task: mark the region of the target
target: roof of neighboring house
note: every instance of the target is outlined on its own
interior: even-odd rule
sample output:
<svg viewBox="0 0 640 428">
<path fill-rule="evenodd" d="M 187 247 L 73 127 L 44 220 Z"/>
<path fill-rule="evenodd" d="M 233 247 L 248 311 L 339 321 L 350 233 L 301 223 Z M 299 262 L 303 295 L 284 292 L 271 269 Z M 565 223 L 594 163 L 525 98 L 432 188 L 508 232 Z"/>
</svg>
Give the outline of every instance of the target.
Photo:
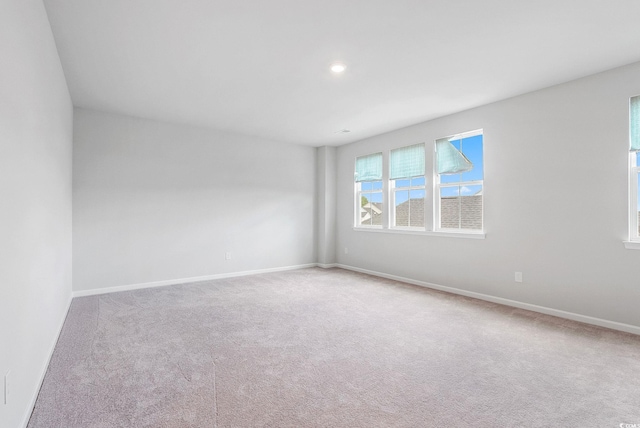
<svg viewBox="0 0 640 428">
<path fill-rule="evenodd" d="M 461 201 L 462 207 L 458 206 L 458 197 L 444 197 L 441 201 L 441 227 L 445 228 L 482 229 L 482 193 L 477 194 L 463 197 Z M 423 197 L 422 198 L 410 199 L 396 206 L 395 215 L 395 226 L 404 226 L 423 227 L 425 216 L 425 205 Z M 361 208 L 360 217 L 361 224 L 365 224 L 382 225 L 382 203 L 368 203 Z M 462 219 L 459 218 L 460 208 L 462 211 Z M 371 223 L 368 222 L 372 219 Z"/>
<path fill-rule="evenodd" d="M 395 222 L 396 226 L 413 226 L 420 227 L 424 226 L 424 198 L 418 198 L 414 199 L 410 199 L 396 206 L 395 217 Z"/>
<path fill-rule="evenodd" d="M 371 224 L 376 225 L 382 225 L 382 203 L 378 203 L 374 202 L 372 203 L 370 202 L 361 207 L 360 212 L 360 224 L 368 224 L 370 219 L 373 219 Z"/>
<path fill-rule="evenodd" d="M 458 207 L 458 197 L 444 197 L 441 201 L 441 227 L 447 228 L 482 229 L 482 193 L 480 192 L 474 195 L 461 197 L 462 206 Z M 410 199 L 398 205 L 395 212 L 395 226 L 405 226 L 424 227 L 424 198 Z M 459 213 L 462 209 L 462 218 L 460 223 Z"/>
</svg>

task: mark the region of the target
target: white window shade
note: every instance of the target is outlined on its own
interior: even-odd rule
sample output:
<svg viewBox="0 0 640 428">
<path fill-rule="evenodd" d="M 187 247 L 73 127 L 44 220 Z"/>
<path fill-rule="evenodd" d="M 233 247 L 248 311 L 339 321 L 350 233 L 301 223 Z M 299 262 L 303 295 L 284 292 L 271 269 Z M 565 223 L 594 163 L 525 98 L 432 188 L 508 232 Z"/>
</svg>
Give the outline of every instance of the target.
<svg viewBox="0 0 640 428">
<path fill-rule="evenodd" d="M 472 162 L 468 160 L 466 156 L 462 153 L 447 139 L 440 139 L 436 141 L 436 145 L 437 173 L 442 175 L 457 174 L 472 170 L 473 166 Z"/>
<path fill-rule="evenodd" d="M 357 182 L 382 180 L 382 175 L 383 157 L 381 152 L 356 158 L 355 175 L 355 181 Z"/>
<path fill-rule="evenodd" d="M 630 151 L 635 152 L 640 151 L 640 96 L 630 98 Z"/>
<path fill-rule="evenodd" d="M 422 176 L 425 174 L 425 148 L 424 144 L 418 144 L 397 149 L 391 151 L 390 156 L 390 178 L 391 180 Z"/>
</svg>

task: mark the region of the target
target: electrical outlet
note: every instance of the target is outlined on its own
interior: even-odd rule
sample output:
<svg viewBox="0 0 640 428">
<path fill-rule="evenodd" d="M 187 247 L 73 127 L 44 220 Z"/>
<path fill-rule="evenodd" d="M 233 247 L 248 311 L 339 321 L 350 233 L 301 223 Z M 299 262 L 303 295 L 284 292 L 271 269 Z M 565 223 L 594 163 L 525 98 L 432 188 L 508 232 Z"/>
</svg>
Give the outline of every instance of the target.
<svg viewBox="0 0 640 428">
<path fill-rule="evenodd" d="M 522 272 L 515 272 L 515 282 L 522 283 L 523 281 L 523 277 Z"/>
<path fill-rule="evenodd" d="M 8 404 L 10 390 L 9 389 L 9 376 L 11 372 L 9 371 L 4 375 L 4 379 L 3 396 L 4 396 L 3 401 L 4 405 Z"/>
<path fill-rule="evenodd" d="M 232 256 L 231 252 L 226 252 L 225 255 L 225 260 L 229 260 L 233 257 Z"/>
</svg>

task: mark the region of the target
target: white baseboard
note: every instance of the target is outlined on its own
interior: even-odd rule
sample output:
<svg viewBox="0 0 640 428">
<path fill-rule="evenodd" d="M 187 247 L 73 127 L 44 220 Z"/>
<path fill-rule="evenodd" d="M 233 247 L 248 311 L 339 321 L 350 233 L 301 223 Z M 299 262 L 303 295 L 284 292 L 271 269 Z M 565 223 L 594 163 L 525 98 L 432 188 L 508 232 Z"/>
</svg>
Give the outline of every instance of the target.
<svg viewBox="0 0 640 428">
<path fill-rule="evenodd" d="M 323 263 L 317 263 L 316 266 L 325 269 L 333 268 L 338 267 L 338 264 L 336 263 L 325 264 Z"/>
<path fill-rule="evenodd" d="M 81 297 L 88 296 L 141 289 L 197 282 L 211 280 L 228 278 L 283 271 L 294 270 L 318 266 L 317 262 L 308 264 L 253 270 L 210 275 L 159 281 L 126 285 L 107 287 L 98 289 L 74 291 L 72 297 Z"/>
<path fill-rule="evenodd" d="M 580 322 L 625 332 L 640 335 L 640 327 L 608 320 L 583 315 L 565 311 L 517 301 L 460 289 L 408 278 L 341 264 L 337 264 L 334 266 L 344 269 L 402 282 L 451 293 L 518 308 Z"/>
<path fill-rule="evenodd" d="M 72 296 L 70 295 L 65 307 L 64 315 L 56 330 L 57 334 L 49 347 L 49 353 L 45 363 L 39 375 L 39 381 L 30 401 L 27 412 L 24 416 L 21 427 L 26 428 L 28 424 L 34 408 L 51 360 L 68 314 L 72 301 Z"/>
</svg>

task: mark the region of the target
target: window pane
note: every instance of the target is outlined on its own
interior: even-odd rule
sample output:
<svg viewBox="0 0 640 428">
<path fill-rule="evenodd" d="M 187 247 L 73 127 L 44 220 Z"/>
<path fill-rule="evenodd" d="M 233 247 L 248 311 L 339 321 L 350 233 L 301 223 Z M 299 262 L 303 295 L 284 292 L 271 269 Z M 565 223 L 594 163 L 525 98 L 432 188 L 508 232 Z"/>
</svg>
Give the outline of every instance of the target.
<svg viewBox="0 0 640 428">
<path fill-rule="evenodd" d="M 382 225 L 382 193 L 378 192 L 373 192 L 371 193 L 361 193 L 360 210 L 358 219 L 359 221 L 359 225 Z"/>
<path fill-rule="evenodd" d="M 441 188 L 441 196 L 447 197 L 458 196 L 460 192 L 459 193 L 460 186 L 453 186 L 451 187 L 445 187 Z"/>
<path fill-rule="evenodd" d="M 421 190 L 411 190 L 410 195 L 410 199 L 424 199 L 425 195 L 425 190 L 419 189 Z"/>
<path fill-rule="evenodd" d="M 440 197 L 440 228 L 453 228 L 458 229 L 460 226 L 460 211 L 459 207 L 460 203 L 458 195 L 459 191 L 459 187 L 450 187 L 446 188 L 441 188 Z"/>
<path fill-rule="evenodd" d="M 409 226 L 414 227 L 424 227 L 424 206 L 425 190 L 412 190 L 410 193 L 410 207 Z"/>
<path fill-rule="evenodd" d="M 404 190 L 395 192 L 395 226 L 400 227 L 405 227 L 409 226 L 414 227 L 424 227 L 424 203 L 425 191 L 424 189 L 408 191 Z"/>
<path fill-rule="evenodd" d="M 440 210 L 441 214 L 440 223 L 440 228 L 468 229 L 482 230 L 482 207 L 483 201 L 482 186 L 478 185 L 472 186 L 459 186 L 444 188 L 441 189 L 440 200 Z"/>
<path fill-rule="evenodd" d="M 465 181 L 483 180 L 483 135 L 476 135 L 476 136 L 450 141 L 450 143 L 466 157 L 473 165 L 473 169 L 462 174 L 440 175 L 440 183 L 451 183 Z"/>
<path fill-rule="evenodd" d="M 470 137 L 462 140 L 462 152 L 469 160 L 473 165 L 473 169 L 462 174 L 462 181 L 468 181 L 483 180 L 483 136 L 481 135 Z"/>
<path fill-rule="evenodd" d="M 373 192 L 369 194 L 370 196 L 370 201 L 376 203 L 381 204 L 383 201 L 382 192 Z"/>
<path fill-rule="evenodd" d="M 402 190 L 400 191 L 396 191 L 395 194 L 395 205 L 397 206 L 403 203 L 409 199 L 409 191 L 407 190 Z"/>
<path fill-rule="evenodd" d="M 395 187 L 399 187 L 397 188 L 404 187 L 408 187 L 410 184 L 410 180 L 406 179 L 401 179 L 403 180 L 395 180 Z"/>
<path fill-rule="evenodd" d="M 382 225 L 382 192 L 371 192 L 369 193 L 362 193 L 360 201 L 360 210 L 358 219 L 359 221 L 359 225 Z"/>
<path fill-rule="evenodd" d="M 482 190 L 482 186 L 480 185 L 474 185 L 466 186 L 462 185 L 464 186 L 460 186 L 459 191 L 461 196 L 470 196 L 479 194 Z"/>
<path fill-rule="evenodd" d="M 362 192 L 363 191 L 368 191 L 372 190 L 372 182 L 360 182 Z"/>
<path fill-rule="evenodd" d="M 410 209 L 409 196 L 409 191 L 404 190 L 395 192 L 395 226 L 409 226 L 409 213 Z"/>
<path fill-rule="evenodd" d="M 461 195 L 460 200 L 460 227 L 463 229 L 474 229 L 478 230 L 482 229 L 482 207 L 483 201 L 482 186 L 463 186 L 460 190 Z"/>
<path fill-rule="evenodd" d="M 370 220 L 372 225 L 382 226 L 382 208 L 383 196 L 381 192 L 376 192 L 371 194 L 370 200 L 371 202 L 371 206 L 370 210 L 372 219 Z"/>
<path fill-rule="evenodd" d="M 455 174 L 451 175 L 440 175 L 440 182 L 443 183 L 451 183 L 460 182 L 461 180 L 461 174 Z"/>
<path fill-rule="evenodd" d="M 372 189 L 375 190 L 382 190 L 383 186 L 382 185 L 382 181 L 376 181 L 372 182 Z"/>
<path fill-rule="evenodd" d="M 425 184 L 425 177 L 423 176 L 419 176 L 421 177 L 415 177 L 411 179 L 411 185 L 414 186 L 424 186 Z"/>
<path fill-rule="evenodd" d="M 358 217 L 358 225 L 370 225 L 371 223 L 370 203 L 369 199 L 370 195 L 362 193 L 360 199 L 360 207 Z"/>
</svg>

